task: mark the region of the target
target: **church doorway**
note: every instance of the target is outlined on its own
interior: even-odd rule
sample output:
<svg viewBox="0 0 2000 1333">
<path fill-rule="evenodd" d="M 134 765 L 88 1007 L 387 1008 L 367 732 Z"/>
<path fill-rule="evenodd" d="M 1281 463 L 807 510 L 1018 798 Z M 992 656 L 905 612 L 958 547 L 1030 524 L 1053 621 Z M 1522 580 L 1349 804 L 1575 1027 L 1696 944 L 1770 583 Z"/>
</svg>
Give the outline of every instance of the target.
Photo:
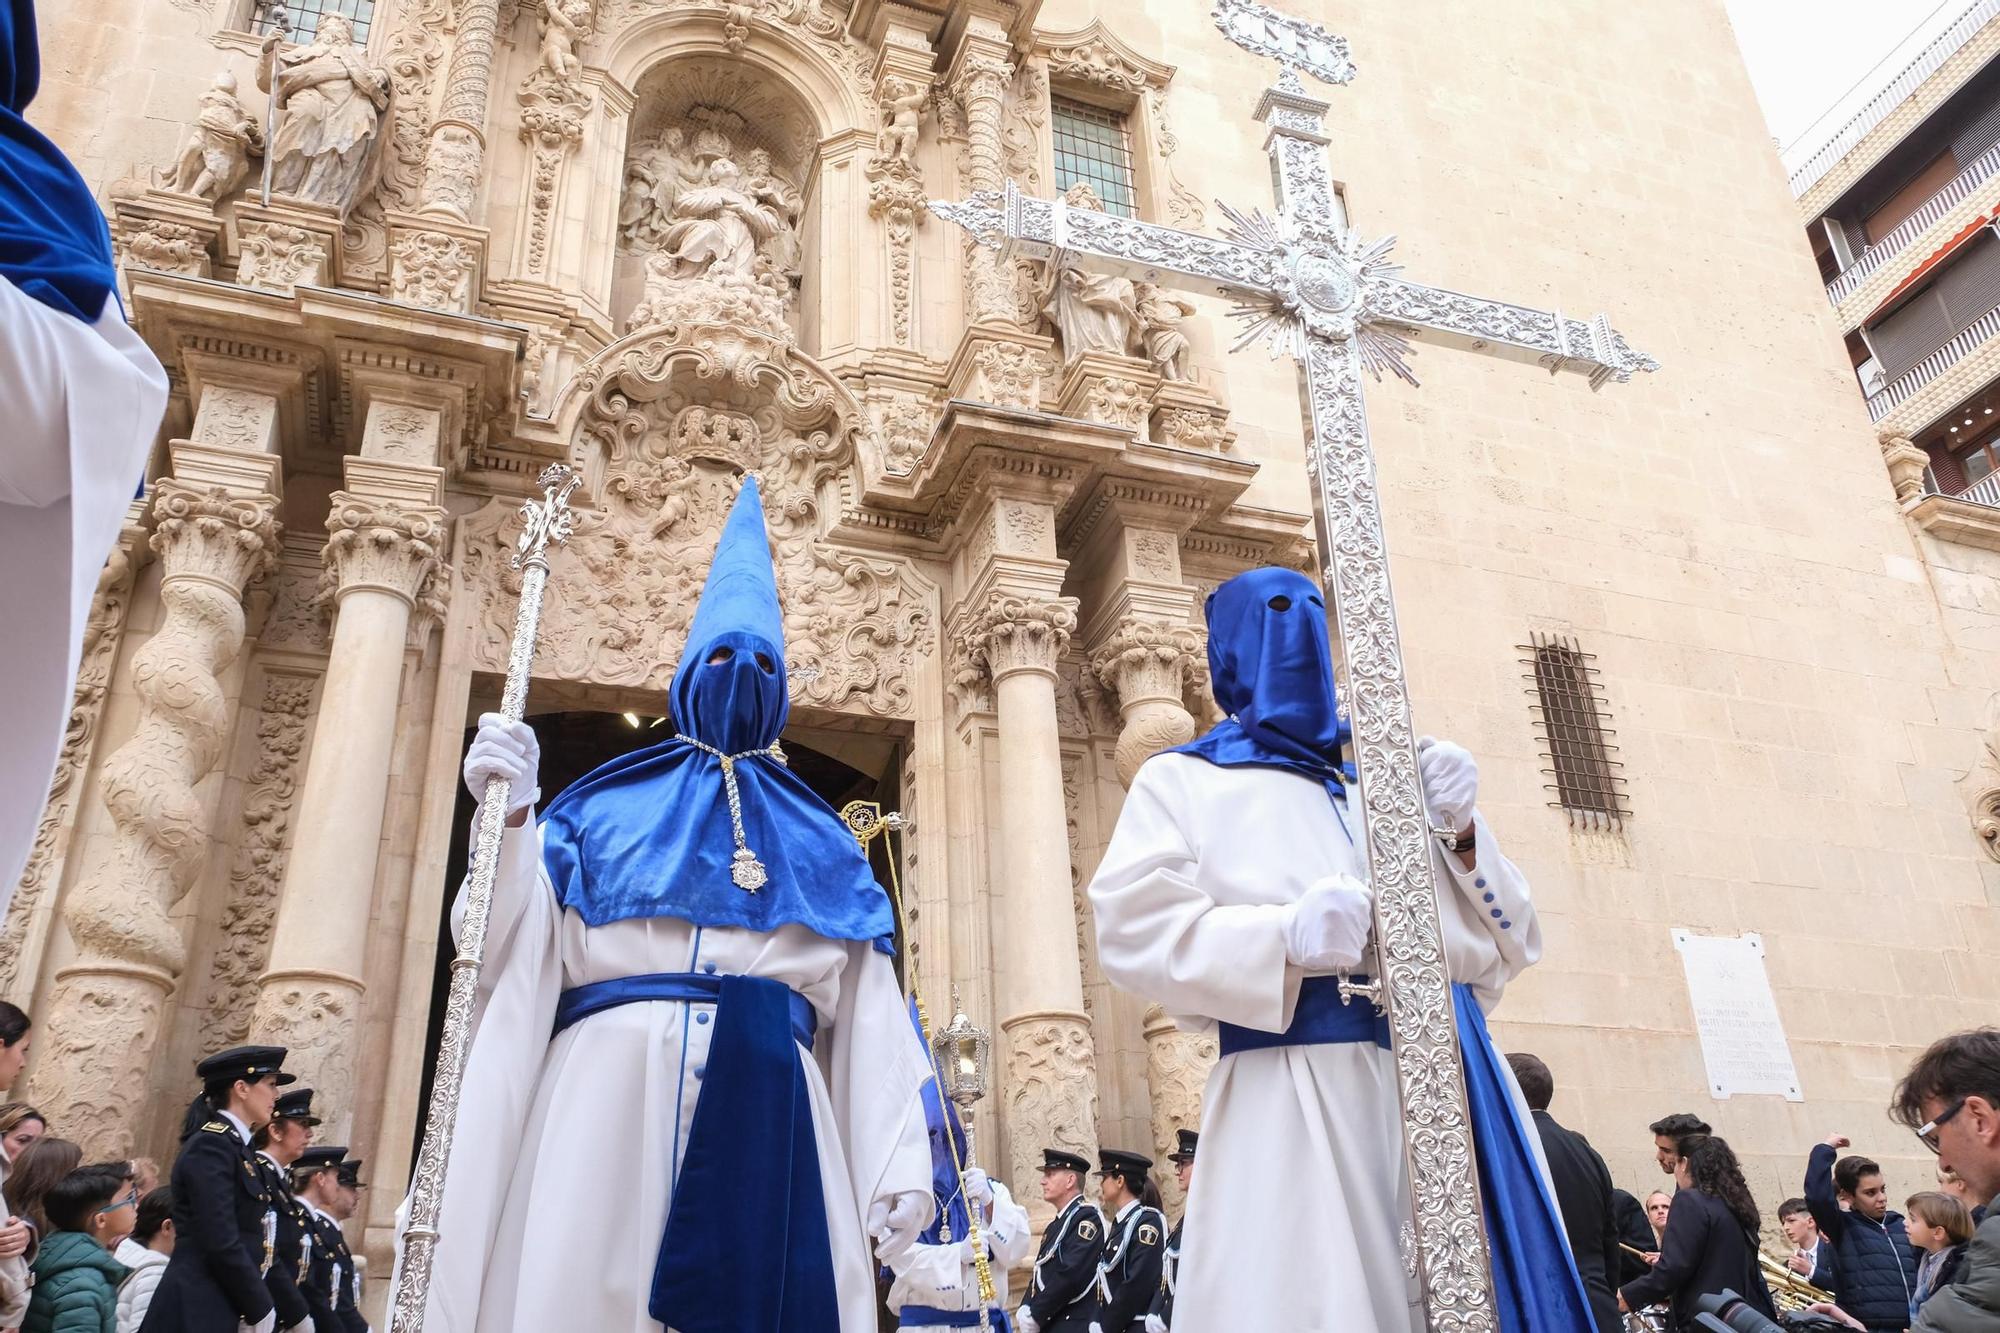
<svg viewBox="0 0 2000 1333">
<path fill-rule="evenodd" d="M 854 800 L 875 801 L 887 812 L 898 809 L 904 746 L 893 736 L 817 727 L 796 722 L 781 737 L 790 768 L 836 811 Z M 544 806 L 571 783 L 613 758 L 669 739 L 671 722 L 657 715 L 579 710 L 531 716 L 541 749 L 540 779 Z M 425 1039 L 423 1083 L 410 1151 L 414 1162 L 428 1112 L 449 986 L 449 969 L 456 952 L 450 929 L 450 912 L 467 869 L 475 804 L 461 783 L 454 815 L 452 843 L 439 905 L 433 985 Z M 877 880 L 887 888 L 890 884 L 884 841 L 878 838 L 870 849 Z M 897 969 L 902 972 L 902 918 L 898 909 Z M 475 728 L 467 727 L 463 743 L 470 745 Z"/>
</svg>

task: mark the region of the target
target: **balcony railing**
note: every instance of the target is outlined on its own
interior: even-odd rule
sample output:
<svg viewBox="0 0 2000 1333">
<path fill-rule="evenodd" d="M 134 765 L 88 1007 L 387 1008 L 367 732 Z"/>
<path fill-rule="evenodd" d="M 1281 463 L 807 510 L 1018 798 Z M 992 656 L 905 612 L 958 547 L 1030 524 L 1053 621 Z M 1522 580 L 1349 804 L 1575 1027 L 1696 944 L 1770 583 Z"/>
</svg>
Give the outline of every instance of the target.
<svg viewBox="0 0 2000 1333">
<path fill-rule="evenodd" d="M 1795 197 L 1804 195 L 1818 181 L 1868 133 L 1878 125 L 1989 21 L 2000 14 L 2000 0 L 1977 0 L 1952 25 L 1931 41 L 1882 89 L 1849 118 L 1833 136 L 1790 173 L 1789 180 Z"/>
<path fill-rule="evenodd" d="M 1886 262 L 1904 249 L 1939 219 L 2000 170 L 2000 141 L 1971 162 L 1892 230 L 1868 247 L 1826 287 L 1829 300 L 1836 305 Z"/>
<path fill-rule="evenodd" d="M 2000 472 L 1991 473 L 1957 493 L 1944 492 L 1937 484 L 1932 469 L 1926 467 L 1924 475 L 1925 490 L 1929 493 L 2000 509 Z"/>
<path fill-rule="evenodd" d="M 1872 421 L 1880 422 L 1891 411 L 1945 371 L 1972 349 L 2000 332 L 2000 307 L 1996 307 L 1901 374 L 1867 397 L 1867 405 Z"/>
</svg>

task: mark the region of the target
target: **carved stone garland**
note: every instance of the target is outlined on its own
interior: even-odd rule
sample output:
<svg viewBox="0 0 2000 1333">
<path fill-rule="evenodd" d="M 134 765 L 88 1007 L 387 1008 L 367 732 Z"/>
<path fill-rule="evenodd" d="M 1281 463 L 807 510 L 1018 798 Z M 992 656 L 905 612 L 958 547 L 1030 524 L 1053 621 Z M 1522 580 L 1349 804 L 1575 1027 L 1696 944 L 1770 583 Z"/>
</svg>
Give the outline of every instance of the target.
<svg viewBox="0 0 2000 1333">
<path fill-rule="evenodd" d="M 529 75 L 517 92 L 521 118 L 520 138 L 531 148 L 527 270 L 530 276 L 547 278 L 553 214 L 564 162 L 583 139 L 585 119 L 595 100 L 579 79 L 559 77 L 542 64 Z"/>
<path fill-rule="evenodd" d="M 131 681 L 141 704 L 136 731 L 105 762 L 102 786 L 116 832 L 111 853 L 70 894 L 63 915 L 79 952 L 75 962 L 58 973 L 44 1028 L 47 1047 L 38 1065 L 39 1099 L 89 1158 L 126 1157 L 133 1150 L 131 1106 L 144 1088 L 165 999 L 185 964 L 185 947 L 170 914 L 203 865 L 209 840 L 206 806 L 195 789 L 220 757 L 231 713 L 217 676 L 236 656 L 244 634 L 243 588 L 273 563 L 276 544 L 275 500 L 200 489 L 170 479 L 157 483 L 152 548 L 163 564 L 161 627 L 133 659 Z"/>
</svg>

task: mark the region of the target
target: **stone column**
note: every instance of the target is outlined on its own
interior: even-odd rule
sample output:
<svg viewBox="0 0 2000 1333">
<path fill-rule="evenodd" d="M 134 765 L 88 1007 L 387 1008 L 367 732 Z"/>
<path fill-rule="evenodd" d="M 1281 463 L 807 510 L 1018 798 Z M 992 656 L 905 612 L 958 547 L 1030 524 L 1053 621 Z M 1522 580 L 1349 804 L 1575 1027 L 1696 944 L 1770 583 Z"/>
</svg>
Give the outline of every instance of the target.
<svg viewBox="0 0 2000 1333">
<path fill-rule="evenodd" d="M 483 168 L 491 69 L 497 36 L 500 0 L 459 0 L 458 23 L 439 112 L 432 126 L 425 162 L 420 212 L 444 216 L 462 223 L 470 222 Z"/>
<path fill-rule="evenodd" d="M 328 659 L 315 737 L 295 821 L 296 835 L 283 883 L 267 969 L 262 977 L 252 1029 L 256 1039 L 290 1047 L 288 1066 L 317 1091 L 327 1139 L 342 1142 L 352 1122 L 364 963 L 406 648 L 412 617 L 426 599 L 440 566 L 449 517 L 437 503 L 444 482 L 441 468 L 366 457 L 345 459 L 345 489 L 332 494 L 325 555 L 337 616 Z M 418 407 L 375 403 L 363 452 L 383 452 L 379 422 L 424 415 Z"/>
<path fill-rule="evenodd" d="M 949 71 L 949 84 L 964 112 L 967 141 L 967 186 L 973 191 L 999 191 L 1004 185 L 1003 115 L 1005 92 L 1014 75 L 1010 47 L 1004 29 L 990 19 L 976 18 L 969 23 Z M 1001 265 L 997 252 L 968 241 L 966 254 L 969 294 L 968 323 L 1012 324 L 1014 313 L 1011 276 Z"/>
<path fill-rule="evenodd" d="M 1147 1075 L 1152 1111 L 1150 1123 L 1156 1160 L 1162 1161 L 1177 1147 L 1177 1130 L 1200 1128 L 1206 1080 L 1220 1053 L 1216 1037 L 1180 1031 L 1159 1004 L 1146 1009 L 1143 1030 L 1147 1053 Z M 1155 1174 L 1170 1216 L 1178 1212 L 1185 1199 L 1176 1175 L 1169 1170 Z"/>
<path fill-rule="evenodd" d="M 245 632 L 243 596 L 248 583 L 271 566 L 277 551 L 280 466 L 276 453 L 254 451 L 255 440 L 275 447 L 276 399 L 253 391 L 208 389 L 202 396 L 193 432 L 198 440 L 222 436 L 252 442 L 253 449 L 176 440 L 171 447 L 172 474 L 154 484 L 152 549 L 161 564 L 161 626 L 132 659 L 131 678 L 140 707 L 134 733 L 105 760 L 100 787 L 116 833 L 109 853 L 87 869 L 64 902 L 63 919 L 76 945 L 75 961 L 60 970 L 38 1026 L 43 1034 L 37 1067 L 37 1101 L 89 1159 L 124 1158 L 134 1150 L 135 1109 L 146 1087 L 167 998 L 186 964 L 186 946 L 172 913 L 203 869 L 210 839 L 208 804 L 198 789 L 223 754 L 232 712 L 219 677 L 239 652 Z"/>
</svg>

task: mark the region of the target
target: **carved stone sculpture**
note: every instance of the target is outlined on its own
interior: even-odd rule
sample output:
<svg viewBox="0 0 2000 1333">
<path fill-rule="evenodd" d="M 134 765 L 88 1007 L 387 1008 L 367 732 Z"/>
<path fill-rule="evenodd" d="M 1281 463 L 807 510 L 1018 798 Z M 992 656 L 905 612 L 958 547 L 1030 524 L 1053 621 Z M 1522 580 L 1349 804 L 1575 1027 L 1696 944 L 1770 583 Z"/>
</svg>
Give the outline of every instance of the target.
<svg viewBox="0 0 2000 1333">
<path fill-rule="evenodd" d="M 268 150 L 273 156 L 273 187 L 276 192 L 332 207 L 344 214 L 371 188 L 379 174 L 392 100 L 391 71 L 369 65 L 364 51 L 354 44 L 351 22 L 340 14 L 323 15 L 311 45 L 278 54 L 275 90 L 269 62 L 259 63 L 259 88 L 274 95 L 282 115 Z"/>
<path fill-rule="evenodd" d="M 913 165 L 924 106 L 929 95 L 927 88 L 911 82 L 893 81 L 886 88 L 882 111 L 884 123 L 881 131 L 878 151 L 881 157 L 906 165 Z"/>
<path fill-rule="evenodd" d="M 1066 362 L 1091 351 L 1123 355 L 1134 353 L 1140 345 L 1136 285 L 1128 278 L 1098 273 L 1068 265 L 1051 266 L 1039 295 L 1041 312 L 1056 326 Z M 1077 183 L 1063 196 L 1070 205 L 1102 211 L 1101 203 L 1087 184 Z"/>
<path fill-rule="evenodd" d="M 654 143 L 639 151 L 626 163 L 625 190 L 620 211 L 620 236 L 626 247 L 636 250 L 657 249 L 670 222 L 681 191 L 698 183 L 704 173 L 686 149 L 685 137 L 680 127 L 669 127 Z"/>
<path fill-rule="evenodd" d="M 1193 305 L 1185 299 L 1151 284 L 1137 284 L 1136 289 L 1136 313 L 1141 325 L 1145 355 L 1154 365 L 1164 380 L 1188 381 L 1193 379 L 1190 342 L 1180 326 L 1184 320 L 1195 313 Z"/>
<path fill-rule="evenodd" d="M 216 202 L 232 192 L 247 176 L 249 159 L 264 154 L 262 126 L 241 106 L 235 74 L 223 71 L 199 101 L 199 109 L 172 167 L 159 172 L 156 179 L 162 188 Z"/>
<path fill-rule="evenodd" d="M 790 279 L 779 258 L 796 264 L 786 190 L 769 172 L 769 155 L 746 154 L 746 160 L 766 170 L 760 175 L 747 174 L 731 157 L 719 153 L 706 160 L 699 183 L 679 190 L 671 221 L 660 236 L 660 248 L 647 257 L 644 296 L 628 320 L 628 327 L 688 322 L 739 323 L 783 338 L 791 336 L 785 320 L 791 297 Z"/>
<path fill-rule="evenodd" d="M 555 78 L 567 82 L 581 77 L 582 65 L 578 49 L 593 20 L 593 0 L 544 0 L 541 10 L 541 37 L 540 56 L 542 68 Z"/>
<path fill-rule="evenodd" d="M 1929 456 L 1906 435 L 1895 431 L 1886 431 L 1877 437 L 1898 501 L 1906 507 L 1915 503 L 1925 495 L 1925 472 L 1930 463 Z"/>
</svg>

